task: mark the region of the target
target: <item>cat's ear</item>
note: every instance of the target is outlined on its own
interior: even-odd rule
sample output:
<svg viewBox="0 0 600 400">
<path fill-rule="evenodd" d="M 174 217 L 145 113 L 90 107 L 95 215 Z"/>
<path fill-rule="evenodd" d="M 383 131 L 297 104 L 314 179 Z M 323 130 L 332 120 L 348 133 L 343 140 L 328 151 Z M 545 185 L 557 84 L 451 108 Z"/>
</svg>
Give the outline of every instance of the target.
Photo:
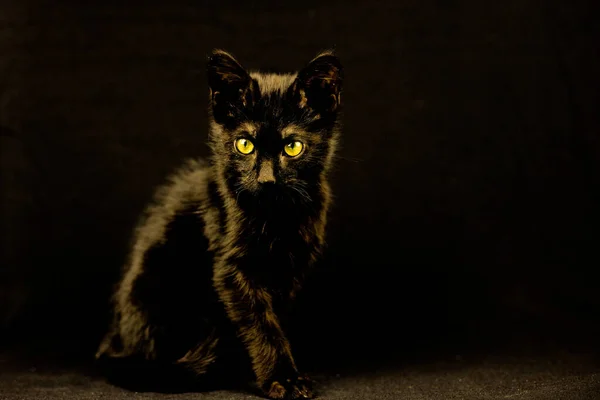
<svg viewBox="0 0 600 400">
<path fill-rule="evenodd" d="M 343 76 L 343 68 L 339 59 L 332 50 L 321 53 L 316 57 L 301 70 L 291 88 L 291 93 L 293 100 L 300 109 L 308 111 L 312 114 L 320 116 L 334 115 L 340 107 Z"/>
<path fill-rule="evenodd" d="M 222 50 L 216 49 L 211 54 L 208 59 L 207 66 L 207 72 L 208 84 L 210 91 L 210 99 L 214 117 L 217 122 L 222 123 L 243 113 L 243 109 L 251 104 L 254 100 L 253 91 L 253 81 L 248 73 L 232 55 Z"/>
</svg>

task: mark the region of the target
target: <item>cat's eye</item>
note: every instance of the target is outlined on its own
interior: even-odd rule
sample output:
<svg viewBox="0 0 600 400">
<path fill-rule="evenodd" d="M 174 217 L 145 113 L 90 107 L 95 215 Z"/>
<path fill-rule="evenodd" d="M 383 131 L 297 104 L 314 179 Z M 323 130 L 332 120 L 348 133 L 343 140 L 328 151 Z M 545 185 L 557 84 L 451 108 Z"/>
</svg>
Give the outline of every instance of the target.
<svg viewBox="0 0 600 400">
<path fill-rule="evenodd" d="M 241 153 L 245 155 L 247 155 L 251 154 L 254 150 L 254 144 L 249 140 L 244 138 L 240 138 L 235 141 L 235 146 L 237 150 Z"/>
<path fill-rule="evenodd" d="M 294 141 L 287 143 L 284 147 L 284 151 L 287 155 L 291 157 L 295 157 L 299 155 L 302 151 L 304 147 L 303 143 L 299 141 Z"/>
</svg>

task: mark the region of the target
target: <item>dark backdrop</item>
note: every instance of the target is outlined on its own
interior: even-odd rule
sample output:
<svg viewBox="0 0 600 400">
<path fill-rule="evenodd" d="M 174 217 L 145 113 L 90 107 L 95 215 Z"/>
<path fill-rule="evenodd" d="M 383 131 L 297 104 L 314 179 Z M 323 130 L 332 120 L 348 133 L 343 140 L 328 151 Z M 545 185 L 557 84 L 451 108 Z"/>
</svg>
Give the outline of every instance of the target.
<svg viewBox="0 0 600 400">
<path fill-rule="evenodd" d="M 600 181 L 598 16 L 592 2 L 435 0 L 295 2 L 209 1 L 84 2 L 3 0 L 0 4 L 1 235 L 0 324 L 3 345 L 37 352 L 48 351 L 90 358 L 105 326 L 109 291 L 124 258 L 132 226 L 154 187 L 186 156 L 207 155 L 205 57 L 214 46 L 230 50 L 249 68 L 295 70 L 324 48 L 335 46 L 346 67 L 344 141 L 333 182 L 336 198 L 329 231 L 329 253 L 322 270 L 309 285 L 300 302 L 295 336 L 300 357 L 347 363 L 372 357 L 475 350 L 480 352 L 519 347 L 533 349 L 556 344 L 581 351 L 595 350 L 592 338 L 600 333 L 600 297 L 594 273 L 600 262 L 598 247 Z"/>
</svg>

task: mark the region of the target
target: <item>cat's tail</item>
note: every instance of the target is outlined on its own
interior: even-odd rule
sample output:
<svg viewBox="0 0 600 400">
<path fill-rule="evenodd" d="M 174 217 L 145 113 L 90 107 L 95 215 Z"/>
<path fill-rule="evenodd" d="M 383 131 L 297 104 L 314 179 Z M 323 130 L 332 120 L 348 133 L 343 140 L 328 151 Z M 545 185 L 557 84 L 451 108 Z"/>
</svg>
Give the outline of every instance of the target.
<svg viewBox="0 0 600 400">
<path fill-rule="evenodd" d="M 95 355 L 95 359 L 99 360 L 103 358 L 117 358 L 125 356 L 123 353 L 122 344 L 120 347 L 121 340 L 120 336 L 118 332 L 111 328 L 111 330 L 105 335 L 100 344 Z"/>
</svg>

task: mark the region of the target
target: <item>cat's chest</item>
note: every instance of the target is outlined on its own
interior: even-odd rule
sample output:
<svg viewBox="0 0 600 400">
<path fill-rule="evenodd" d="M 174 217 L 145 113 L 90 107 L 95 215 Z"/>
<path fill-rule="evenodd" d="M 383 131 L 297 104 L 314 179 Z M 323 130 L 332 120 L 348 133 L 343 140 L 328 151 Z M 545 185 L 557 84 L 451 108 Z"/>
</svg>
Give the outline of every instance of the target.
<svg viewBox="0 0 600 400">
<path fill-rule="evenodd" d="M 271 273 L 286 272 L 298 270 L 307 266 L 310 255 L 314 247 L 311 233 L 308 227 L 290 227 L 275 229 L 277 227 L 268 225 L 255 229 L 251 229 L 240 236 L 240 244 L 244 250 L 246 262 L 251 269 L 255 270 L 270 271 Z"/>
<path fill-rule="evenodd" d="M 249 257 L 258 259 L 266 265 L 275 264 L 280 265 L 299 266 L 305 262 L 306 256 L 310 251 L 309 240 L 298 231 L 294 232 L 276 232 L 257 234 L 249 237 L 246 245 L 246 249 Z"/>
</svg>

